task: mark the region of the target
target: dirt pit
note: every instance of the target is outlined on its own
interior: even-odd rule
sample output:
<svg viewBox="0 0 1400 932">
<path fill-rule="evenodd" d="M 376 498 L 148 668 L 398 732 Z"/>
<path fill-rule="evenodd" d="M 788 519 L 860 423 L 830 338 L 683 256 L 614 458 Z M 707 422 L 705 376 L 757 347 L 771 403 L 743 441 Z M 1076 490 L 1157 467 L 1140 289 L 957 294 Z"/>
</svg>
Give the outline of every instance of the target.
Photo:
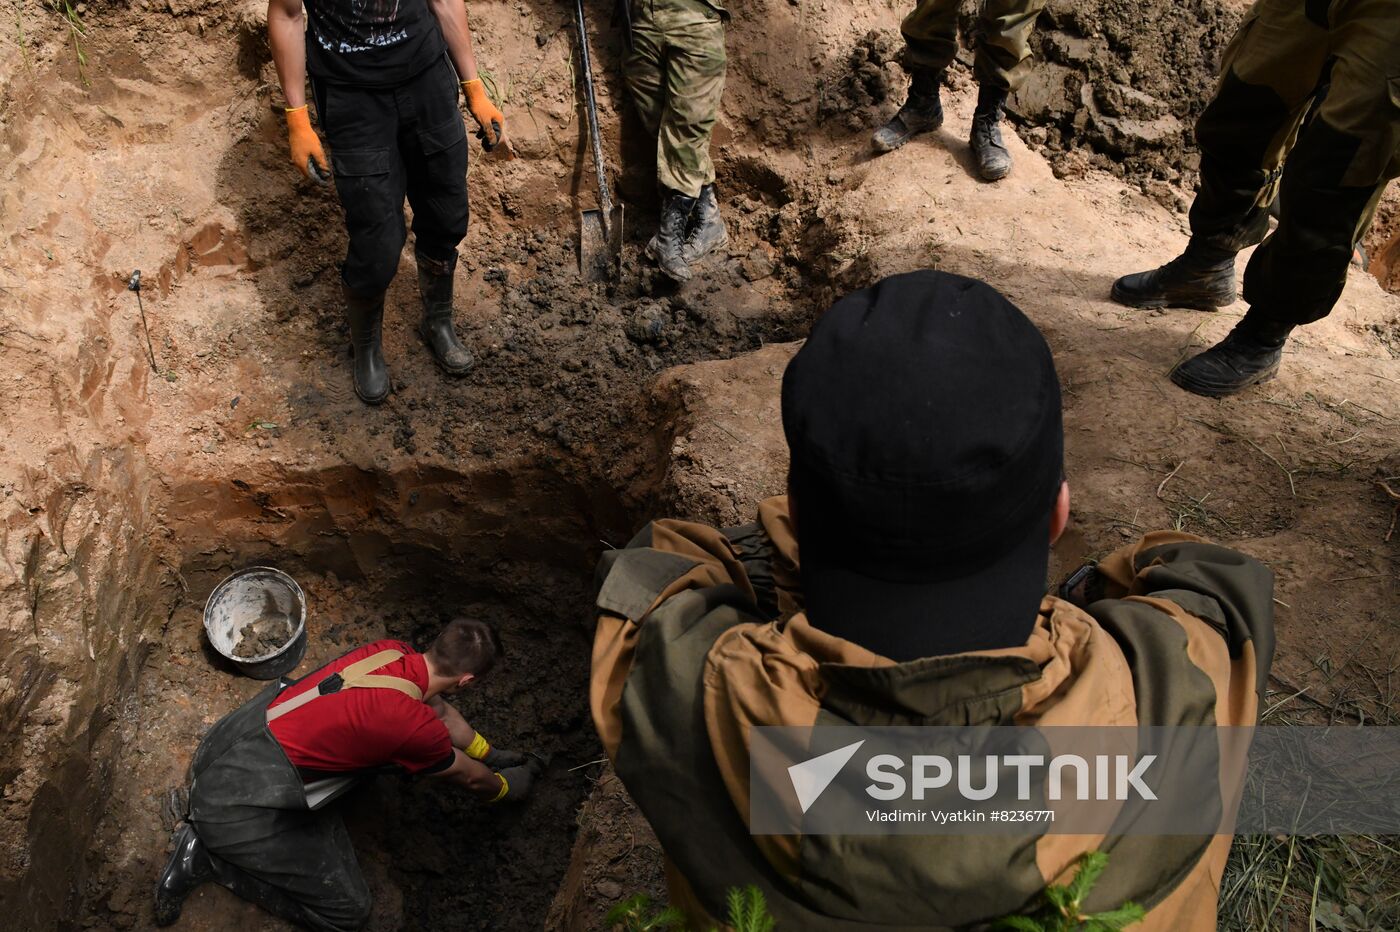
<svg viewBox="0 0 1400 932">
<path fill-rule="evenodd" d="M 200 737 L 213 721 L 267 686 L 239 674 L 209 646 L 200 624 L 206 596 L 230 568 L 252 564 L 277 566 L 295 577 L 308 597 L 308 654 L 292 675 L 302 675 L 341 653 L 382 637 L 398 638 L 424 648 L 444 622 L 457 615 L 479 618 L 498 627 L 506 659 L 478 684 L 450 700 L 496 745 L 548 753 L 552 761 L 528 806 L 488 805 L 434 780 L 382 777 L 367 781 L 341 804 L 375 900 L 373 928 L 538 929 L 568 866 L 579 809 L 601 771 L 601 750 L 589 724 L 586 695 L 589 646 L 587 599 L 592 556 L 626 519 L 616 500 L 538 472 L 517 485 L 494 474 L 384 476 L 332 469 L 285 485 L 276 483 L 204 489 L 191 500 L 237 510 L 241 502 L 260 501 L 290 517 L 271 528 L 225 519 L 217 539 L 199 540 L 207 512 L 172 510 L 170 518 L 192 545 L 178 571 L 188 587 L 171 614 L 120 731 L 120 744 L 130 749 L 112 775 L 110 804 L 89 849 L 83 925 L 88 928 L 145 928 L 149 922 L 149 890 L 164 858 L 174 817 L 168 793 L 185 785 L 184 772 Z M 278 922 L 211 885 L 189 900 L 182 929 L 283 928 Z M 320 489 L 314 503 L 303 497 L 312 486 Z"/>
</svg>

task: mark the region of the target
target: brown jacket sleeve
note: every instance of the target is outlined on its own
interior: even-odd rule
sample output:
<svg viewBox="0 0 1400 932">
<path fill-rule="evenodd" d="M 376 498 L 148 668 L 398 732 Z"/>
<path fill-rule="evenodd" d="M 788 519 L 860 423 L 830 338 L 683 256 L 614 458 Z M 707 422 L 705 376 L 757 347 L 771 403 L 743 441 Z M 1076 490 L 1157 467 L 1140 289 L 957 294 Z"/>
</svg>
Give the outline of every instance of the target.
<svg viewBox="0 0 1400 932">
<path fill-rule="evenodd" d="M 624 548 L 603 553 L 598 570 L 598 617 L 591 663 L 590 704 L 595 726 L 610 758 L 614 755 L 621 737 L 621 722 L 617 711 L 624 684 L 632 666 L 639 626 L 656 606 L 683 591 L 725 585 L 735 585 L 749 600 L 758 601 L 738 549 L 723 532 L 695 523 L 663 519 L 647 526 Z"/>
<path fill-rule="evenodd" d="M 1208 631 L 1221 640 L 1231 661 L 1236 663 L 1249 651 L 1254 662 L 1248 673 L 1252 690 L 1262 699 L 1273 654 L 1275 639 L 1273 620 L 1273 574 L 1264 564 L 1244 554 L 1185 533 L 1164 531 L 1149 534 L 1136 543 L 1110 554 L 1098 567 L 1108 598 L 1149 605 L 1169 615 L 1186 629 L 1193 641 Z M 1234 720 L 1232 715 L 1219 716 L 1219 724 L 1254 724 Z"/>
</svg>

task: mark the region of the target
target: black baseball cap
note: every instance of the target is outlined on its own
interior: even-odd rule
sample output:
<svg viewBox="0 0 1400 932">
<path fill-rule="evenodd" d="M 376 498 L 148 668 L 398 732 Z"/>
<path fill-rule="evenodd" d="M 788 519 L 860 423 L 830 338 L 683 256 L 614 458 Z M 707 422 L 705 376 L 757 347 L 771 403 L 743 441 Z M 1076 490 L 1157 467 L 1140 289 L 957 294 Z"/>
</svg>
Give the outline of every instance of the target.
<svg viewBox="0 0 1400 932">
<path fill-rule="evenodd" d="M 1003 295 L 982 281 L 927 269 L 890 277 L 838 300 L 821 318 L 785 372 L 782 390 L 783 425 L 791 456 L 789 484 L 794 500 L 804 605 L 813 626 L 898 661 L 968 651 L 1018 646 L 1029 637 L 1046 584 L 1051 514 L 1063 475 L 1063 438 L 1060 391 L 1051 351 L 1035 325 Z"/>
</svg>

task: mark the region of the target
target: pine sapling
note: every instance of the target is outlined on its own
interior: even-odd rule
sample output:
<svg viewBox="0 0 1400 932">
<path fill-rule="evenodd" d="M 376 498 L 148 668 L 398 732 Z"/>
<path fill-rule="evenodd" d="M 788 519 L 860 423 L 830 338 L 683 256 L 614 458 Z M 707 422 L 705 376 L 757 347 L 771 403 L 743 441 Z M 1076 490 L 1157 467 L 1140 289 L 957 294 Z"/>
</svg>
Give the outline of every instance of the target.
<svg viewBox="0 0 1400 932">
<path fill-rule="evenodd" d="M 1115 909 L 1093 914 L 1083 913 L 1084 901 L 1108 864 L 1108 854 L 1095 851 L 1080 856 L 1078 871 L 1068 884 L 1047 886 L 1034 912 L 1003 917 L 993 924 L 993 929 L 1011 932 L 1119 932 L 1144 918 L 1146 912 L 1137 903 L 1127 902 Z"/>
</svg>

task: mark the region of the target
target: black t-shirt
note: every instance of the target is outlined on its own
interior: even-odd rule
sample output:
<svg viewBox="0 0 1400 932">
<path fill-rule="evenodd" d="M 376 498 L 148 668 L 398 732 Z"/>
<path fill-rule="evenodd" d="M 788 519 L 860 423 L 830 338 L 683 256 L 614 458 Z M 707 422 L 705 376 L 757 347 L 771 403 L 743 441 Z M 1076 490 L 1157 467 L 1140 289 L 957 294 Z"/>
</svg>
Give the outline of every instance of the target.
<svg viewBox="0 0 1400 932">
<path fill-rule="evenodd" d="M 428 7 L 427 0 L 304 0 L 310 22 L 306 31 L 307 69 L 313 77 L 339 84 L 381 86 L 401 83 L 419 74 L 443 54 L 446 47 L 440 26 Z"/>
</svg>

